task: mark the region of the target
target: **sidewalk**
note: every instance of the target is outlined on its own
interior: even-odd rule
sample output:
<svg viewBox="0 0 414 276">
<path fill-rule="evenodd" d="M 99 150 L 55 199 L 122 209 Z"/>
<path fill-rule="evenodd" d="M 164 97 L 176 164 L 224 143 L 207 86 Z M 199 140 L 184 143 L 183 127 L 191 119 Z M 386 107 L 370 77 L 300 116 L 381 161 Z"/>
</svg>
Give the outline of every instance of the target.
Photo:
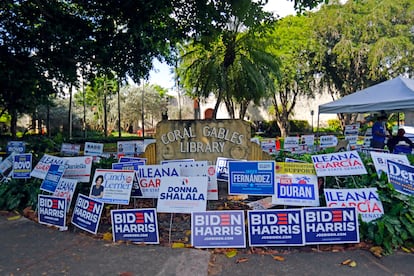
<svg viewBox="0 0 414 276">
<path fill-rule="evenodd" d="M 369 252 L 362 250 L 351 250 L 343 252 L 299 252 L 293 249 L 291 253 L 283 254 L 284 261 L 278 261 L 273 259 L 272 255 L 246 254 L 239 254 L 233 258 L 229 258 L 221 254 L 213 254 L 211 250 L 185 249 L 174 249 L 159 245 L 152 245 L 142 246 L 130 244 L 117 244 L 92 238 L 81 230 L 74 232 L 62 232 L 23 218 L 13 221 L 8 221 L 4 216 L 0 216 L 0 242 L 1 246 L 0 263 L 0 275 L 121 275 L 125 276 L 138 275 L 146 275 L 150 276 L 159 275 L 250 275 L 360 275 L 412 275 L 414 271 L 414 254 L 408 254 L 397 252 L 392 255 L 378 259 Z M 357 263 L 356 268 L 340 264 L 349 258 Z"/>
</svg>

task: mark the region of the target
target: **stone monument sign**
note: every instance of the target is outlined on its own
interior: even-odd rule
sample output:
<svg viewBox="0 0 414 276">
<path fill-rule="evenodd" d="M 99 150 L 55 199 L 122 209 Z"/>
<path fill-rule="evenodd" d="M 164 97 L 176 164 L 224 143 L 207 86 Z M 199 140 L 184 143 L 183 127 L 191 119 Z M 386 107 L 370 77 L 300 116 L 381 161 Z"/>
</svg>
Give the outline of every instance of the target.
<svg viewBox="0 0 414 276">
<path fill-rule="evenodd" d="M 217 157 L 226 157 L 236 159 L 247 159 L 250 149 L 251 129 L 249 123 L 242 120 L 237 120 L 226 119 L 222 120 L 165 120 L 157 124 L 156 133 L 156 145 L 157 161 L 160 162 L 164 160 L 181 159 L 207 160 L 215 163 Z"/>
</svg>

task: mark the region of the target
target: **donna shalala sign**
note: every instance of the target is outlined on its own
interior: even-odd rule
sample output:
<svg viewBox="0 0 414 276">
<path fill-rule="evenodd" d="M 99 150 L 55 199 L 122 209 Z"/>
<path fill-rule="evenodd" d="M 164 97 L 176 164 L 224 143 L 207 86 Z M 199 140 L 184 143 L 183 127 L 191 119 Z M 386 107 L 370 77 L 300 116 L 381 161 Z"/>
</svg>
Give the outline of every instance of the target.
<svg viewBox="0 0 414 276">
<path fill-rule="evenodd" d="M 214 163 L 218 157 L 226 157 L 236 159 L 248 159 L 251 134 L 250 126 L 247 122 L 240 120 L 188 120 L 180 121 L 162 121 L 157 125 L 156 138 L 157 161 L 192 158 L 196 160 L 208 160 Z"/>
</svg>

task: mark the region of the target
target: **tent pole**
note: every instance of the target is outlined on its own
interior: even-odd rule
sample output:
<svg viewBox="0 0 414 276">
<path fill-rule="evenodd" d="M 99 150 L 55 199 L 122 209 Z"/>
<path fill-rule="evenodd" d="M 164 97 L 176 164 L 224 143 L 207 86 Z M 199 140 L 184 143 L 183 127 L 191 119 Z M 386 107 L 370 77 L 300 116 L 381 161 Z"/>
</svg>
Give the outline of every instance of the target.
<svg viewBox="0 0 414 276">
<path fill-rule="evenodd" d="M 316 135 L 316 137 L 319 137 L 319 119 L 320 113 L 318 108 L 317 124 Z"/>
</svg>

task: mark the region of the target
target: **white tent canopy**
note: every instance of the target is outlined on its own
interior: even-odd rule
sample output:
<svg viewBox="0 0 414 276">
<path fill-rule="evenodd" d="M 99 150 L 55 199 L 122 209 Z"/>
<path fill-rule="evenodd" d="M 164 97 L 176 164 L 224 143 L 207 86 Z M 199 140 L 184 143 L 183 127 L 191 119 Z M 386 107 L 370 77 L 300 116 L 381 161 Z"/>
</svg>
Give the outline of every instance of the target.
<svg viewBox="0 0 414 276">
<path fill-rule="evenodd" d="M 393 79 L 380 83 L 346 96 L 338 100 L 321 105 L 319 105 L 319 114 L 322 113 L 363 113 L 383 111 L 397 112 L 410 111 L 414 111 L 414 80 L 408 78 L 398 77 Z"/>
</svg>

